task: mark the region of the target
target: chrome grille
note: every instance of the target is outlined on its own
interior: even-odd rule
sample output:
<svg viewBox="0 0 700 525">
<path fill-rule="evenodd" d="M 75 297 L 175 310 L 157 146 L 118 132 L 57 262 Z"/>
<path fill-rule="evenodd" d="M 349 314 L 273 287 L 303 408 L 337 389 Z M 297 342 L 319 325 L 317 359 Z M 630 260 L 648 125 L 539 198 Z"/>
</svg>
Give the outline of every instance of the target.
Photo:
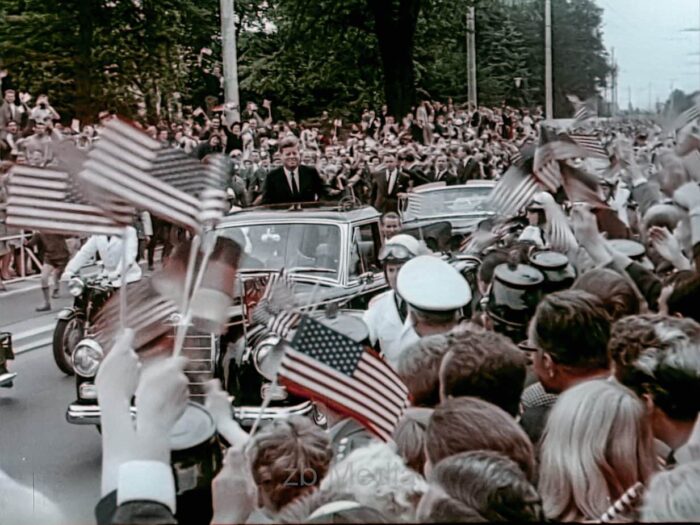
<svg viewBox="0 0 700 525">
<path fill-rule="evenodd" d="M 181 355 L 185 356 L 189 359 L 184 371 L 189 380 L 190 399 L 195 402 L 203 404 L 205 399 L 205 383 L 213 378 L 214 368 L 216 356 L 216 346 L 217 338 L 212 334 L 198 332 L 190 328 L 185 338 Z"/>
</svg>

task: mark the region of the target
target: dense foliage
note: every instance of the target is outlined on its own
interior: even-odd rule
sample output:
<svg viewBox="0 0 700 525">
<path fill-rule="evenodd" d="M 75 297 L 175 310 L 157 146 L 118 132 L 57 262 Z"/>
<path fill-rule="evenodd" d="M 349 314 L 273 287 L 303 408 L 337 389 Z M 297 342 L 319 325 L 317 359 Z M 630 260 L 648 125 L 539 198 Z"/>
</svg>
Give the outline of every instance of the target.
<svg viewBox="0 0 700 525">
<path fill-rule="evenodd" d="M 477 79 L 481 104 L 544 104 L 544 0 L 236 0 L 240 87 L 242 100 L 271 98 L 278 116 L 308 117 L 326 108 L 342 116 L 355 116 L 364 107 L 387 103 L 391 112 L 404 113 L 422 97 L 466 99 L 466 14 L 469 4 L 476 8 Z M 34 94 L 47 91 L 59 112 L 92 121 L 99 110 L 110 108 L 132 115 L 138 102 L 145 102 L 151 117 L 166 114 L 177 103 L 203 105 L 205 95 L 219 95 L 215 58 L 221 55 L 219 0 L 53 0 L 4 0 L 0 5 L 0 66 L 11 74 L 3 83 Z M 555 0 L 553 4 L 555 111 L 565 117 L 572 111 L 564 95 L 572 93 L 586 99 L 603 86 L 609 69 L 601 35 L 601 11 L 592 0 Z M 212 49 L 212 55 L 199 55 L 202 48 Z"/>
</svg>

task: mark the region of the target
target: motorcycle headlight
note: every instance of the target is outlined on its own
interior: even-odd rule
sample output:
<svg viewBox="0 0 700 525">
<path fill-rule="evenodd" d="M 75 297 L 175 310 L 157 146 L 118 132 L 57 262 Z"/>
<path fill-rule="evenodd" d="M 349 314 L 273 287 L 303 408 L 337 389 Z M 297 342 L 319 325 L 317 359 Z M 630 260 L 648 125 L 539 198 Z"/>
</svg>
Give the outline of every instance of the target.
<svg viewBox="0 0 700 525">
<path fill-rule="evenodd" d="M 271 381 L 275 379 L 279 365 L 284 354 L 277 346 L 280 340 L 279 336 L 271 336 L 264 339 L 257 345 L 253 351 L 253 363 L 256 369 L 262 376 Z"/>
<path fill-rule="evenodd" d="M 68 283 L 68 291 L 72 296 L 77 297 L 81 295 L 84 289 L 84 283 L 79 277 L 73 277 Z"/>
<path fill-rule="evenodd" d="M 93 339 L 82 339 L 76 346 L 72 355 L 75 373 L 83 377 L 94 377 L 104 356 L 102 346 Z"/>
</svg>

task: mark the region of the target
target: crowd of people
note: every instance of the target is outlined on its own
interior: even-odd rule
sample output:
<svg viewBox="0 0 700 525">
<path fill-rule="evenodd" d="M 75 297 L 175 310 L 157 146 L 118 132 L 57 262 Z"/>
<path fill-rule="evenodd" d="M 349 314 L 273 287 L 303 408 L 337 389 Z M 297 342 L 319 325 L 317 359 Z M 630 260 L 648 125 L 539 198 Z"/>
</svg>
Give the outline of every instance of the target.
<svg viewBox="0 0 700 525">
<path fill-rule="evenodd" d="M 460 184 L 473 179 L 500 179 L 525 144 L 536 143 L 543 127 L 541 114 L 506 107 L 491 109 L 425 102 L 399 122 L 385 112 L 364 111 L 358 123 L 348 126 L 324 113 L 315 123 L 273 122 L 271 104 L 266 100 L 264 116 L 249 102 L 240 121 L 229 121 L 227 105 L 220 115 L 194 110 L 177 123 L 139 124 L 151 137 L 204 159 L 220 151 L 231 158 L 229 193 L 232 207 L 350 198 L 382 211 L 384 243 L 379 254 L 389 290 L 374 299 L 364 316 L 370 343 L 384 358 L 409 390 L 411 405 L 399 420 L 390 443 L 381 441 L 359 422 L 319 402 L 327 427 L 300 416 L 278 419 L 249 433 L 232 418 L 229 399 L 217 381 L 210 382 L 206 405 L 227 448 L 223 467 L 211 483 L 211 500 L 186 502 L 177 498 L 167 437 L 186 407 L 188 382 L 181 357 L 140 366 L 131 332 L 123 333 L 100 366 L 96 381 L 102 416 L 102 499 L 96 506 L 97 523 L 185 523 L 196 520 L 214 523 L 339 523 L 524 521 L 615 522 L 700 521 L 700 424 L 700 310 L 695 299 L 700 283 L 700 179 L 692 159 L 700 142 L 693 128 L 670 134 L 650 122 L 612 122 L 589 126 L 602 143 L 614 138 L 613 160 L 597 173 L 599 204 L 577 202 L 565 195 L 539 192 L 517 216 L 486 220 L 456 254 L 434 254 L 424 241 L 402 232 L 396 211 L 399 196 L 424 183 Z M 59 117 L 44 98 L 45 107 L 23 111 L 35 128 L 24 140 L 7 139 L 16 119 L 0 107 L 1 125 L 12 162 L 52 165 L 51 141 L 70 134 L 82 145 L 99 139 L 100 125 L 79 132 L 50 124 Z M 1 508 L 12 509 L 13 493 L 30 490 L 2 477 Z M 40 519 L 60 520 L 63 511 L 47 503 Z M 474 262 L 470 279 L 453 259 L 457 254 Z M 128 406 L 135 395 L 137 415 L 133 424 Z M 562 160 L 595 171 L 585 160 Z M 616 222 L 601 219 L 603 209 L 613 214 Z"/>
</svg>

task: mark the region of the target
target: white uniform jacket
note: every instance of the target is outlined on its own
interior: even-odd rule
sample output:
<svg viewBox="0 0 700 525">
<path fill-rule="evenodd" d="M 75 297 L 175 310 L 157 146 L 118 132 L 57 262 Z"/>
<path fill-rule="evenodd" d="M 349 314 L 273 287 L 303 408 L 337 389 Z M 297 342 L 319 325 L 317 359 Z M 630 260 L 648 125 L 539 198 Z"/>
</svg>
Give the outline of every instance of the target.
<svg viewBox="0 0 700 525">
<path fill-rule="evenodd" d="M 393 290 L 388 290 L 372 299 L 370 303 L 369 308 L 364 314 L 363 318 L 369 330 L 369 337 L 372 345 L 379 343 L 379 346 L 383 351 L 390 342 L 397 338 L 401 330 L 403 324 L 397 307 Z"/>
<path fill-rule="evenodd" d="M 382 348 L 383 355 L 386 361 L 394 370 L 398 370 L 399 359 L 402 352 L 408 347 L 419 340 L 421 338 L 415 330 L 413 321 L 409 315 L 402 326 L 400 327 L 396 337 L 388 344 L 386 348 Z"/>
<path fill-rule="evenodd" d="M 113 235 L 110 239 L 104 235 L 92 235 L 75 255 L 67 265 L 65 273 L 78 274 L 79 270 L 90 262 L 98 253 L 104 265 L 105 272 L 115 281 L 114 285 L 120 286 L 122 273 L 126 273 L 126 282 L 129 283 L 140 280 L 142 276 L 142 270 L 136 261 L 138 249 L 138 241 L 136 229 L 128 226 L 125 239 Z M 122 272 L 122 252 L 123 242 L 126 242 L 126 272 Z"/>
</svg>

